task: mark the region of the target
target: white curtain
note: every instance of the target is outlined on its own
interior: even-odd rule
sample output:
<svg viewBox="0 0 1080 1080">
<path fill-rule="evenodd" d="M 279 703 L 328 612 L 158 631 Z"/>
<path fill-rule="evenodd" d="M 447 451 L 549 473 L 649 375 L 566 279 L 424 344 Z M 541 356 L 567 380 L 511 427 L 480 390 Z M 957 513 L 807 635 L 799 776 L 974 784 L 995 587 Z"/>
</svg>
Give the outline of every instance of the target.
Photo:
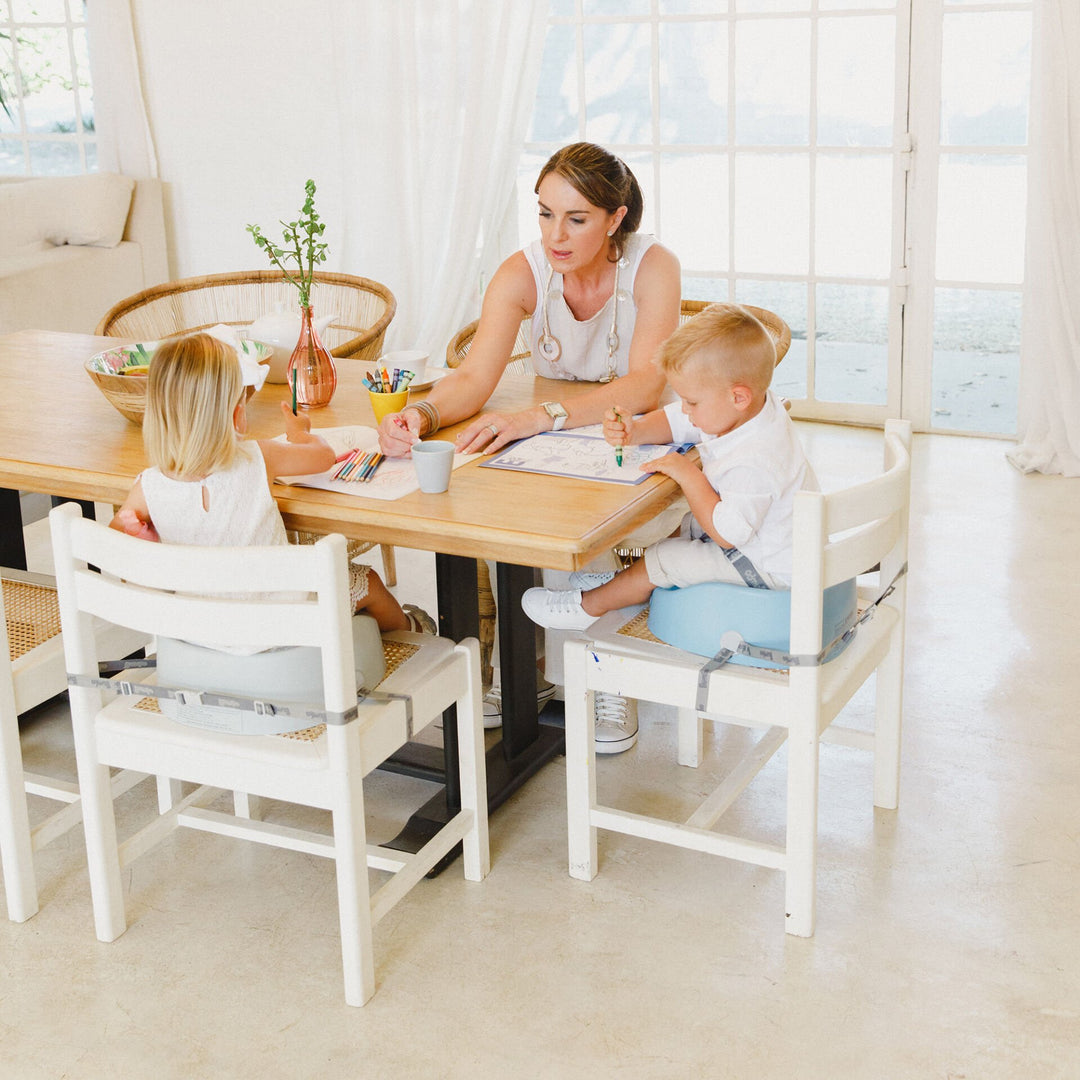
<svg viewBox="0 0 1080 1080">
<path fill-rule="evenodd" d="M 537 88 L 547 17 L 548 0 L 360 0 L 335 6 L 333 56 L 339 84 L 339 109 L 345 200 L 342 265 L 390 286 L 398 301 L 398 312 L 388 331 L 387 347 L 427 349 L 433 361 L 441 361 L 450 336 L 476 314 L 481 264 L 497 236 L 514 192 L 516 169 Z"/>
<path fill-rule="evenodd" d="M 91 0 L 87 5 L 87 23 L 94 95 L 94 111 L 98 148 L 98 164 L 101 171 L 116 172 L 139 178 L 157 178 L 158 165 L 145 107 L 134 34 L 130 0 Z"/>
<path fill-rule="evenodd" d="M 1033 64 L 1027 241 L 1021 353 L 1019 445 L 1006 453 L 1009 461 L 1022 471 L 1080 476 L 1080 4 L 1075 0 L 1041 0 L 1034 5 Z"/>
</svg>

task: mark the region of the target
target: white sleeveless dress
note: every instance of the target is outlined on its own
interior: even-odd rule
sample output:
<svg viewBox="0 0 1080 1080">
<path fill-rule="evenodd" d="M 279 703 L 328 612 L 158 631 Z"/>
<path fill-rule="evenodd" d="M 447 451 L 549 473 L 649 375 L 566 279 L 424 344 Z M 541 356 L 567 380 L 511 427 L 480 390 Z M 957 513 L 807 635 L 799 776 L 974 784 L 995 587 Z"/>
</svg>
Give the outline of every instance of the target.
<svg viewBox="0 0 1080 1080">
<path fill-rule="evenodd" d="M 607 379 L 609 370 L 607 337 L 611 328 L 613 307 L 617 305 L 616 331 L 619 341 L 614 355 L 616 376 L 627 375 L 629 368 L 629 353 L 636 320 L 636 310 L 633 291 L 637 272 L 645 252 L 656 242 L 654 236 L 636 233 L 627 237 L 619 267 L 618 290 L 596 314 L 586 321 L 576 320 L 563 295 L 563 275 L 553 271 L 544 253 L 543 240 L 534 241 L 524 252 L 532 270 L 536 287 L 537 303 L 531 322 L 531 359 L 535 373 L 542 377 L 599 382 Z M 547 292 L 547 315 L 549 332 L 561 345 L 560 357 L 553 363 L 545 357 L 538 343 L 544 329 L 544 308 L 545 288 Z"/>
<path fill-rule="evenodd" d="M 142 488 L 151 519 L 164 543 L 211 546 L 274 546 L 287 544 L 285 528 L 276 504 L 269 491 L 264 461 L 257 442 L 245 441 L 239 444 L 240 453 L 232 466 L 195 481 L 180 481 L 169 478 L 154 466 L 141 473 Z M 207 494 L 205 507 L 203 495 L 204 488 Z"/>
</svg>

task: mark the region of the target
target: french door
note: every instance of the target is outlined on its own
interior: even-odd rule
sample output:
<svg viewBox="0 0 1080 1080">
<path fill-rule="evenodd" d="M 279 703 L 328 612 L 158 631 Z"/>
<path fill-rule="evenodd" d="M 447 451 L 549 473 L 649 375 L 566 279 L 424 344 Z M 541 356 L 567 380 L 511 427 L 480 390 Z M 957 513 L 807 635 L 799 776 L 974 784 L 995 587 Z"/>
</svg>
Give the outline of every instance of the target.
<svg viewBox="0 0 1080 1080">
<path fill-rule="evenodd" d="M 537 235 L 532 181 L 550 150 L 579 138 L 601 143 L 624 157 L 641 182 L 647 203 L 643 228 L 656 233 L 682 260 L 684 297 L 743 301 L 776 310 L 792 325 L 793 343 L 774 384 L 800 417 L 871 424 L 906 415 L 920 428 L 1010 434 L 1015 430 L 1026 161 L 1026 122 L 1031 3 L 1023 0 L 553 0 L 538 97 L 520 175 L 520 241 Z"/>
</svg>

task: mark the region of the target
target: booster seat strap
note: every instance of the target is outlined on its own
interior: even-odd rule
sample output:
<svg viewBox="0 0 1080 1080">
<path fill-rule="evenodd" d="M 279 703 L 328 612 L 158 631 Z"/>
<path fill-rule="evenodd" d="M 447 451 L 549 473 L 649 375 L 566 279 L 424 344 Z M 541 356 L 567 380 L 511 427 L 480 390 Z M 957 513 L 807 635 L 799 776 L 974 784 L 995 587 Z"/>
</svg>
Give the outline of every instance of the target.
<svg viewBox="0 0 1080 1080">
<path fill-rule="evenodd" d="M 765 589 L 769 588 L 748 557 L 735 547 L 721 548 L 722 552 L 742 578 L 745 584 L 750 588 Z"/>
<path fill-rule="evenodd" d="M 708 683 L 710 674 L 724 665 L 736 654 L 773 662 L 783 667 L 806 666 L 819 666 L 838 656 L 842 648 L 853 639 L 860 625 L 872 618 L 878 607 L 894 590 L 899 579 L 907 573 L 906 561 L 900 568 L 892 580 L 862 612 L 848 620 L 847 624 L 818 654 L 792 654 L 776 649 L 751 644 L 744 641 L 737 631 L 728 631 L 721 637 L 721 649 L 699 669 L 697 685 L 696 709 L 700 712 L 707 711 Z"/>
<path fill-rule="evenodd" d="M 150 697 L 157 699 L 172 699 L 183 705 L 202 705 L 251 712 L 261 715 L 292 717 L 310 727 L 320 723 L 340 725 L 348 723 L 359 715 L 359 705 L 367 701 L 382 703 L 398 700 L 404 702 L 407 730 L 410 739 L 415 733 L 413 727 L 413 703 L 411 695 L 358 688 L 358 704 L 342 712 L 304 708 L 296 703 L 277 702 L 199 690 L 134 682 L 104 677 L 94 677 L 67 673 L 68 686 L 105 690 L 123 696 Z M 151 659 L 132 661 L 106 661 L 99 664 L 99 673 L 123 671 L 125 667 L 156 667 L 156 660 Z"/>
</svg>

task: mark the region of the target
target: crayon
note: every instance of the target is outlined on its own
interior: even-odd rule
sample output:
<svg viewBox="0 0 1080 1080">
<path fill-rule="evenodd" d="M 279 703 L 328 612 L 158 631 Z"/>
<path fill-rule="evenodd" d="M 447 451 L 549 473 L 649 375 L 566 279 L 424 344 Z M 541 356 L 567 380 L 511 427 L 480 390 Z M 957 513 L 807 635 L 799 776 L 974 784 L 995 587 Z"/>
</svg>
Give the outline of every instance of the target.
<svg viewBox="0 0 1080 1080">
<path fill-rule="evenodd" d="M 623 447 L 621 443 L 615 446 L 615 457 L 616 465 L 620 468 L 623 464 Z M 618 409 L 614 410 L 614 415 L 617 422 L 622 422 L 622 417 Z"/>
</svg>

